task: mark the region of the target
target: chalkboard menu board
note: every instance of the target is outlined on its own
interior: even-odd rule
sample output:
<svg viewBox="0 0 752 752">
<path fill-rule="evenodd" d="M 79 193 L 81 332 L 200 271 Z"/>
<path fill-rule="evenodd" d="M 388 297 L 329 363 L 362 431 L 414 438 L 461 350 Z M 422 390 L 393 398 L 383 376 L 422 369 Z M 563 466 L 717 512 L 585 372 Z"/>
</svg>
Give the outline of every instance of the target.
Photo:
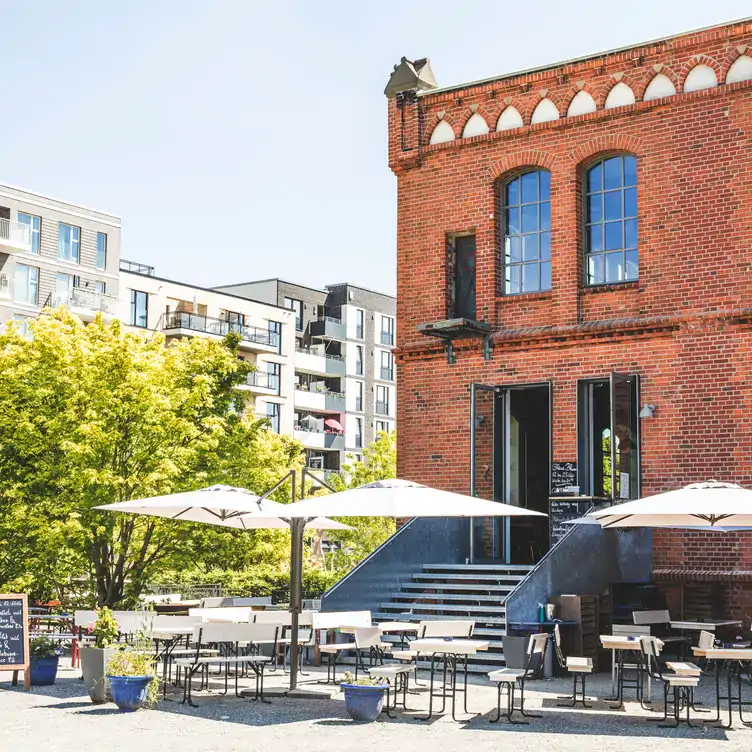
<svg viewBox="0 0 752 752">
<path fill-rule="evenodd" d="M 0 594 L 0 670 L 27 671 L 29 659 L 28 650 L 29 640 L 28 629 L 27 596 L 23 594 Z"/>
<path fill-rule="evenodd" d="M 549 501 L 549 544 L 551 548 L 571 529 L 571 525 L 563 524 L 567 521 L 583 517 L 593 505 L 593 499 L 589 497 L 551 497 Z"/>
<path fill-rule="evenodd" d="M 579 493 L 578 484 L 577 462 L 553 462 L 551 465 L 551 495 L 575 495 Z"/>
</svg>

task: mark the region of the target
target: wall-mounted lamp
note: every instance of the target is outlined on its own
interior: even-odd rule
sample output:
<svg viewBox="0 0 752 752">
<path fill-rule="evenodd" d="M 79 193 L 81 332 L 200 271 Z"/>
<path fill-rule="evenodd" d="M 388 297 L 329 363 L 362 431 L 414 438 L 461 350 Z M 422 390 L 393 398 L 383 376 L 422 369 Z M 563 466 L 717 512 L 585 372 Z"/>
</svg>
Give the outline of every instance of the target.
<svg viewBox="0 0 752 752">
<path fill-rule="evenodd" d="M 654 412 L 656 408 L 656 405 L 649 404 L 645 404 L 642 408 L 639 413 L 639 418 L 644 419 L 650 419 L 654 417 Z"/>
</svg>

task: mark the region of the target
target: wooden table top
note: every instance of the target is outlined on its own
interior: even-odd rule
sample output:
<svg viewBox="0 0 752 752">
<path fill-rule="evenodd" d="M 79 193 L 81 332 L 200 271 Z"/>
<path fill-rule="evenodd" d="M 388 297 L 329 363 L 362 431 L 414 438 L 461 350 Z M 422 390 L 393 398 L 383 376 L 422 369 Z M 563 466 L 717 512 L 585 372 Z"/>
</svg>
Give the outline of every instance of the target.
<svg viewBox="0 0 752 752">
<path fill-rule="evenodd" d="M 641 651 L 641 646 L 640 639 L 636 637 L 632 640 L 626 635 L 600 635 L 600 639 L 603 647 L 607 649 Z M 663 643 L 660 639 L 656 641 L 659 652 L 663 648 Z"/>
<path fill-rule="evenodd" d="M 489 647 L 489 641 L 479 640 L 461 639 L 445 640 L 441 638 L 425 638 L 414 640 L 409 644 L 412 651 L 427 653 L 473 654 L 478 651 L 487 650 Z"/>
<path fill-rule="evenodd" d="M 717 628 L 727 626 L 742 626 L 743 622 L 741 621 L 736 621 L 731 620 L 727 621 L 671 621 L 670 626 L 675 629 L 679 629 L 699 631 L 703 630 L 713 632 Z"/>
<path fill-rule="evenodd" d="M 710 648 L 704 649 L 693 646 L 693 653 L 698 656 L 713 660 L 752 660 L 752 649 L 748 648 Z"/>
</svg>

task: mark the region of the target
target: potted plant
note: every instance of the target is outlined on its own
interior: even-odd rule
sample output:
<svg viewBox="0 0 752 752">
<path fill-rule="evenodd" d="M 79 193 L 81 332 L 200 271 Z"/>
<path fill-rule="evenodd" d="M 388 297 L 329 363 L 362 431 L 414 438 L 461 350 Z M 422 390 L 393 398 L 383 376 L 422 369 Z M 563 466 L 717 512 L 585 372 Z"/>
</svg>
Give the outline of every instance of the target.
<svg viewBox="0 0 752 752">
<path fill-rule="evenodd" d="M 356 680 L 351 672 L 347 672 L 340 686 L 344 693 L 346 711 L 352 720 L 362 722 L 372 722 L 377 719 L 383 709 L 384 694 L 389 686 L 383 679 L 376 677 L 364 677 Z"/>
<path fill-rule="evenodd" d="M 93 638 L 93 644 L 81 648 L 80 653 L 81 666 L 84 682 L 93 703 L 103 703 L 112 699 L 109 690 L 109 686 L 105 674 L 105 669 L 110 658 L 115 652 L 117 648 L 111 647 L 117 640 L 119 627 L 110 608 L 97 609 L 97 619 L 93 627 L 89 627 L 87 631 L 89 637 Z"/>
<path fill-rule="evenodd" d="M 158 679 L 155 674 L 153 652 L 144 645 L 145 650 L 138 647 L 134 649 L 119 650 L 110 657 L 107 666 L 107 678 L 109 682 L 113 700 L 121 712 L 133 712 L 145 705 L 152 706 L 158 701 L 159 691 Z"/>
<path fill-rule="evenodd" d="M 54 684 L 57 672 L 59 657 L 62 653 L 62 649 L 46 636 L 40 636 L 31 641 L 30 646 L 30 681 L 33 686 L 46 686 Z"/>
</svg>

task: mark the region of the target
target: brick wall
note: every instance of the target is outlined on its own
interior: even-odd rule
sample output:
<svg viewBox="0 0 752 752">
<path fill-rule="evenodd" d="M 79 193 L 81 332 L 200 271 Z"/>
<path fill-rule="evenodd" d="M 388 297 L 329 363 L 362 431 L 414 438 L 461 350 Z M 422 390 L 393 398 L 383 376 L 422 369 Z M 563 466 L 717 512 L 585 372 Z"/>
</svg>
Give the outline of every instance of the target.
<svg viewBox="0 0 752 752">
<path fill-rule="evenodd" d="M 398 458 L 400 476 L 467 493 L 469 486 L 469 384 L 505 385 L 551 381 L 553 390 L 553 461 L 576 458 L 576 385 L 579 378 L 606 377 L 613 371 L 641 374 L 642 402 L 658 405 L 654 419 L 642 421 L 642 488 L 645 495 L 709 477 L 752 485 L 752 148 L 752 80 L 723 85 L 727 69 L 752 43 L 752 23 L 720 27 L 659 43 L 466 88 L 423 95 L 415 102 L 389 101 L 389 161 L 398 178 Z M 639 282 L 590 288 L 583 286 L 582 178 L 587 165 L 606 154 L 628 152 L 638 157 Z M 509 176 L 531 167 L 551 172 L 552 244 L 552 291 L 515 296 L 501 295 L 501 186 Z M 477 318 L 493 324 L 493 358 L 485 362 L 478 341 L 457 342 L 457 363 L 449 366 L 438 342 L 419 335 L 418 324 L 447 318 L 447 236 L 474 231 L 477 241 Z M 667 532 L 655 536 L 656 568 L 752 570 L 751 535 Z M 697 61 L 712 66 L 721 84 L 715 88 L 683 94 L 683 80 Z M 641 95 L 657 71 L 674 81 L 677 95 L 643 103 Z M 634 105 L 602 110 L 608 91 L 618 82 L 629 83 L 637 97 Z M 563 117 L 553 122 L 529 125 L 533 108 L 543 95 L 553 100 Z M 564 118 L 568 103 L 582 89 L 591 93 L 599 108 L 594 113 Z M 488 135 L 459 139 L 462 126 L 474 111 L 483 115 L 492 130 Z M 496 119 L 509 103 L 523 114 L 524 127 L 495 133 Z M 429 146 L 427 138 L 440 117 L 454 125 L 455 141 Z"/>
</svg>

